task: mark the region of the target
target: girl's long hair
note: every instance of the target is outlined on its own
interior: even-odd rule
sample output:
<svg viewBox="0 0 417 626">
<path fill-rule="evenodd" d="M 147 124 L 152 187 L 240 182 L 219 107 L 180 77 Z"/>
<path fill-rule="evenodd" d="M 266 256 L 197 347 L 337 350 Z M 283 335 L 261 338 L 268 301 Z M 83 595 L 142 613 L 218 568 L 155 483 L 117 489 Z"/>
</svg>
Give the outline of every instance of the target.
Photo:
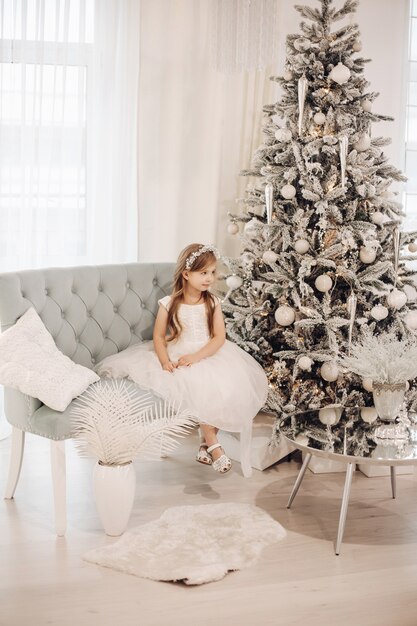
<svg viewBox="0 0 417 626">
<path fill-rule="evenodd" d="M 186 281 L 182 274 L 187 269 L 185 264 L 189 256 L 201 248 L 204 244 L 191 244 L 182 250 L 178 258 L 174 276 L 174 281 L 169 308 L 167 326 L 169 333 L 166 341 L 172 341 L 178 338 L 183 329 L 178 317 L 179 306 L 183 301 Z M 216 303 L 212 294 L 208 291 L 203 291 L 202 297 L 206 306 L 207 320 L 210 337 L 212 337 L 214 332 L 214 312 Z M 188 271 L 202 271 L 208 266 L 217 260 L 213 252 L 207 251 L 198 256 Z"/>
</svg>

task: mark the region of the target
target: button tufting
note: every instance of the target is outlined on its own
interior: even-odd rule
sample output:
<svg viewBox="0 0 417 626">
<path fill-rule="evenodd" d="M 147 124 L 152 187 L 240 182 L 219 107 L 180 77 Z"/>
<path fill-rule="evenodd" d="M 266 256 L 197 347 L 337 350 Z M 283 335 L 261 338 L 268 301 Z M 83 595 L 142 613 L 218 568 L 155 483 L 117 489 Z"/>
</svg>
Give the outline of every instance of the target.
<svg viewBox="0 0 417 626">
<path fill-rule="evenodd" d="M 72 286 L 71 291 L 73 294 L 77 292 L 76 291 L 75 287 L 73 287 Z"/>
<path fill-rule="evenodd" d="M 98 287 L 98 291 L 101 292 L 103 291 L 103 289 L 102 285 L 99 285 Z"/>
<path fill-rule="evenodd" d="M 118 307 L 116 306 L 114 306 L 113 309 L 114 312 L 117 312 L 118 311 Z"/>
<path fill-rule="evenodd" d="M 96 363 L 96 359 L 94 358 L 91 359 L 91 360 L 94 365 Z"/>
<path fill-rule="evenodd" d="M 65 318 L 65 314 L 62 310 L 61 315 L 62 316 L 60 317 Z"/>
<path fill-rule="evenodd" d="M 126 285 L 127 288 L 130 288 L 130 282 L 127 282 Z"/>
<path fill-rule="evenodd" d="M 45 294 L 48 295 L 49 293 L 49 291 L 46 287 L 45 289 Z"/>
<path fill-rule="evenodd" d="M 141 308 L 143 309 L 146 308 L 146 305 L 143 301 L 141 304 Z"/>
<path fill-rule="evenodd" d="M 155 277 L 152 282 L 154 286 L 158 285 L 158 281 Z"/>
</svg>

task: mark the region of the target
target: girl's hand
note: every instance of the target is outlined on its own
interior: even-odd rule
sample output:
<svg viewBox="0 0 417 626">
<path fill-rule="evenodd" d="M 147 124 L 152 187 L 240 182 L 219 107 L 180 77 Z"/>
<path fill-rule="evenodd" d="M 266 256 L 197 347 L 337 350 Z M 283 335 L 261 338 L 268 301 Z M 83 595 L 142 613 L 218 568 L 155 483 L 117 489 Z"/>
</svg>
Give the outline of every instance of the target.
<svg viewBox="0 0 417 626">
<path fill-rule="evenodd" d="M 178 362 L 178 366 L 190 366 L 193 364 L 198 362 L 199 360 L 196 356 L 195 354 L 188 354 L 179 358 Z"/>
<path fill-rule="evenodd" d="M 164 370 L 172 373 L 178 365 L 178 363 L 177 362 L 167 361 L 162 364 L 162 369 Z"/>
</svg>

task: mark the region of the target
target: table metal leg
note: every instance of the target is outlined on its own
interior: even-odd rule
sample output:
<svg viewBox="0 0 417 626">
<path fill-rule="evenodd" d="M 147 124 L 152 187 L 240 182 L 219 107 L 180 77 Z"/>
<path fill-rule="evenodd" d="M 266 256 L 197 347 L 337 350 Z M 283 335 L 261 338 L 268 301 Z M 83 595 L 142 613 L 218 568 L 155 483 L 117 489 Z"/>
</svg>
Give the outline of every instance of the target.
<svg viewBox="0 0 417 626">
<path fill-rule="evenodd" d="M 395 499 L 396 497 L 396 470 L 395 466 L 390 466 L 391 481 L 392 493 L 392 498 Z"/>
<path fill-rule="evenodd" d="M 305 456 L 304 461 L 298 475 L 294 485 L 288 502 L 287 507 L 289 509 L 297 493 L 302 481 L 310 461 L 312 457 L 312 453 L 307 453 Z"/>
<path fill-rule="evenodd" d="M 339 520 L 339 524 L 337 537 L 335 554 L 339 556 L 344 531 L 347 512 L 352 479 L 355 464 L 349 463 L 347 467 L 346 473 L 345 484 L 344 488 L 341 508 Z"/>
</svg>

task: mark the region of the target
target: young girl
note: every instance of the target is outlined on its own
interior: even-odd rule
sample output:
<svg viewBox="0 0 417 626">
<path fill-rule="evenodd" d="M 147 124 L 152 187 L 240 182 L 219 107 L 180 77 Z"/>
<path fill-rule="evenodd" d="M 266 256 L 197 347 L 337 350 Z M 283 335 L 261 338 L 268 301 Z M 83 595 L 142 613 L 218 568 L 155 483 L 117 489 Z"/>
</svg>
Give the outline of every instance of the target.
<svg viewBox="0 0 417 626">
<path fill-rule="evenodd" d="M 176 268 L 172 294 L 159 300 L 159 308 L 154 328 L 153 341 L 135 345 L 122 353 L 106 358 L 97 369 L 98 373 L 118 377 L 127 375 L 142 388 L 151 390 L 162 397 L 190 410 L 199 422 L 202 439 L 196 458 L 198 462 L 212 466 L 217 472 L 226 473 L 231 469 L 231 462 L 218 442 L 217 433 L 219 429 L 242 433 L 245 449 L 241 453 L 249 465 L 250 445 L 250 436 L 253 418 L 265 403 L 268 389 L 266 374 L 254 359 L 235 344 L 225 339 L 225 328 L 219 300 L 208 291 L 215 280 L 218 252 L 214 247 L 200 244 L 191 244 L 184 249 L 179 256 Z"/>
</svg>

